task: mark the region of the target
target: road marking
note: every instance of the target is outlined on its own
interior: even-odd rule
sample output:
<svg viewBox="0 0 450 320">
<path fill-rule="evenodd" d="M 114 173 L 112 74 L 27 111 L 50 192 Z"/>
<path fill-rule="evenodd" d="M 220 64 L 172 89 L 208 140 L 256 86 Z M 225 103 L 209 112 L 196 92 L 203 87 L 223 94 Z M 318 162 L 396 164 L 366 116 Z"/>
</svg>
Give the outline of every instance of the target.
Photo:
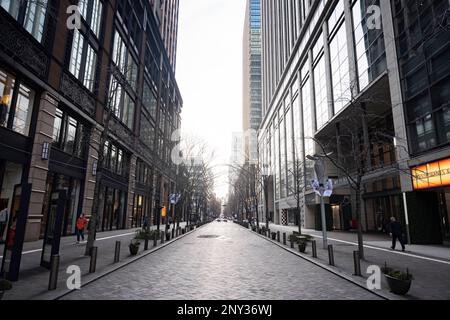
<svg viewBox="0 0 450 320">
<path fill-rule="evenodd" d="M 128 235 L 132 235 L 136 233 L 134 232 L 130 233 L 120 234 L 119 235 L 111 236 L 97 239 L 96 241 L 101 241 L 116 238 L 127 236 Z M 22 253 L 22 255 L 30 254 L 40 252 L 42 252 L 42 249 L 35 249 L 37 250 L 33 250 L 27 251 Z M 4 258 L 2 257 L 4 256 L 0 256 L 0 259 Z"/>
<path fill-rule="evenodd" d="M 412 257 L 414 258 L 426 260 L 440 263 L 450 265 L 450 262 L 448 261 L 435 259 L 408 253 L 404 252 L 400 252 L 374 246 L 368 245 L 364 245 L 365 248 L 367 248 L 397 254 Z M 354 242 L 346 241 L 332 238 L 328 238 L 328 240 L 358 246 L 358 244 Z M 314 237 L 320 238 L 322 239 L 323 237 L 318 235 L 314 235 Z"/>
</svg>

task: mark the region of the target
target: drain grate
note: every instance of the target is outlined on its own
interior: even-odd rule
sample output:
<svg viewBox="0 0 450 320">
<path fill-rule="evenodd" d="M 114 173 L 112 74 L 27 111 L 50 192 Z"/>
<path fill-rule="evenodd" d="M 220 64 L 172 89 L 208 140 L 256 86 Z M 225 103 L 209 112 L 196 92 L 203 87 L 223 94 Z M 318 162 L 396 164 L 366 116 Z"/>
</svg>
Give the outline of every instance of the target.
<svg viewBox="0 0 450 320">
<path fill-rule="evenodd" d="M 197 237 L 200 238 L 204 238 L 208 239 L 213 238 L 218 238 L 221 236 L 215 235 L 201 235 Z"/>
</svg>

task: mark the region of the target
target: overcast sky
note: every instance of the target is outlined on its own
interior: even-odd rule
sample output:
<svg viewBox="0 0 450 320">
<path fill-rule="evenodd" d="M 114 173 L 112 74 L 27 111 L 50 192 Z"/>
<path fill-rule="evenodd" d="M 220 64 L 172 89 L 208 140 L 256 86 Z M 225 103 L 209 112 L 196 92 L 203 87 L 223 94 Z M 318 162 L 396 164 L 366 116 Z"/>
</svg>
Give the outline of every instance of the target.
<svg viewBox="0 0 450 320">
<path fill-rule="evenodd" d="M 228 168 L 220 164 L 229 163 L 231 150 L 232 133 L 242 131 L 242 44 L 245 9 L 245 0 L 180 0 L 178 47 L 176 77 L 184 102 L 182 114 L 182 130 L 184 134 L 193 135 L 205 141 L 216 152 L 215 167 L 216 175 L 220 176 L 216 181 L 216 194 L 221 197 L 225 196 L 228 190 Z"/>
</svg>

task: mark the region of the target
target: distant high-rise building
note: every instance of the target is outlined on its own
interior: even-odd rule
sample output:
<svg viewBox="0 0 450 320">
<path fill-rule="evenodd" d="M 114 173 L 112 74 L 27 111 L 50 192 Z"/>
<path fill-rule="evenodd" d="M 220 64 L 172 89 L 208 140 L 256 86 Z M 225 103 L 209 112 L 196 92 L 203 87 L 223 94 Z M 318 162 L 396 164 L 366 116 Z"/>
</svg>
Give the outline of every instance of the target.
<svg viewBox="0 0 450 320">
<path fill-rule="evenodd" d="M 246 133 L 245 138 L 245 152 L 246 160 L 254 160 L 257 156 L 255 152 L 257 148 L 256 132 L 259 128 L 262 118 L 262 92 L 261 51 L 261 0 L 247 0 L 244 28 L 243 43 L 243 131 Z"/>
<path fill-rule="evenodd" d="M 174 71 L 175 71 L 176 67 L 176 57 L 177 47 L 178 27 L 179 5 L 179 0 L 150 0 L 150 3 L 153 9 L 154 14 L 159 26 L 162 39 L 170 61 Z"/>
</svg>

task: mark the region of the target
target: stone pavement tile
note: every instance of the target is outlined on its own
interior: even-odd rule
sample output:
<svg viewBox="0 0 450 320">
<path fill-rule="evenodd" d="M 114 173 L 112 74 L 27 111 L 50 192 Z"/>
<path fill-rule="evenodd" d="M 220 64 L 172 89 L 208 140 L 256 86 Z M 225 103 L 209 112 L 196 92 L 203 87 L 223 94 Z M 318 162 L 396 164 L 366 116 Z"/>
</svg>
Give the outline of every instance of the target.
<svg viewBox="0 0 450 320">
<path fill-rule="evenodd" d="M 424 257 L 419 257 L 413 256 L 396 251 L 380 248 L 365 248 L 365 260 L 361 261 L 361 268 L 364 278 L 367 279 L 368 275 L 364 273 L 370 265 L 376 265 L 383 267 L 386 261 L 388 266 L 406 272 L 406 267 L 415 277 L 410 291 L 406 297 L 408 299 L 417 299 L 450 300 L 450 264 L 444 260 L 440 262 L 431 260 Z M 353 251 L 358 250 L 356 245 L 334 241 L 328 241 L 334 247 L 334 258 L 337 269 L 349 275 L 354 274 L 353 255 Z M 328 251 L 323 249 L 321 238 L 317 238 L 318 260 L 324 264 L 328 264 Z M 388 292 L 388 285 L 383 277 L 382 284 L 383 289 Z M 309 242 L 306 254 L 311 257 L 311 245 Z M 278 229 L 275 225 L 271 225 L 272 230 L 287 230 L 285 229 Z"/>
<path fill-rule="evenodd" d="M 218 223 L 214 222 L 180 240 L 172 245 L 155 252 L 64 297 L 64 299 L 91 299 L 172 300 L 187 299 L 191 300 L 238 299 L 262 300 L 311 299 L 379 299 L 379 297 L 337 276 L 278 247 L 232 223 Z M 201 236 L 219 236 L 206 238 Z"/>
<path fill-rule="evenodd" d="M 60 260 L 60 265 L 58 275 L 58 283 L 56 292 L 47 290 L 49 281 L 49 270 L 40 266 L 41 251 L 22 255 L 20 278 L 18 282 L 13 283 L 13 289 L 5 294 L 4 299 L 11 300 L 50 299 L 58 294 L 67 291 L 66 281 L 69 276 L 66 271 L 69 266 L 74 265 L 80 267 L 82 274 L 82 279 L 93 276 L 89 274 L 90 257 L 84 256 L 85 248 L 85 244 L 74 244 L 74 237 L 67 237 L 61 239 Z M 98 248 L 97 265 L 97 273 L 101 273 L 110 268 L 114 268 L 114 258 L 115 246 L 116 240 L 121 242 L 120 260 L 125 261 L 130 258 L 128 246 L 129 242 L 134 236 L 136 229 L 99 233 L 98 232 L 96 244 Z M 32 243 L 28 244 L 28 249 L 42 247 L 42 241 L 39 243 Z M 153 243 L 149 243 L 149 249 L 153 249 Z M 140 247 L 140 253 L 144 248 L 143 242 Z M 184 227 L 184 223 L 180 225 Z"/>
</svg>

